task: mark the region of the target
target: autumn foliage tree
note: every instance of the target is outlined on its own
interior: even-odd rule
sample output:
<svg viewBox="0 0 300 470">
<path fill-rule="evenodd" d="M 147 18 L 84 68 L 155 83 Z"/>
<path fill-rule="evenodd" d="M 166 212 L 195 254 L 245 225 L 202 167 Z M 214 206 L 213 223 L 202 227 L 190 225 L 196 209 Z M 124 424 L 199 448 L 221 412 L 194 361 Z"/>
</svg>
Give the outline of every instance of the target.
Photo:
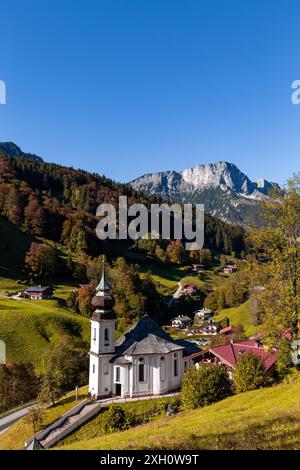
<svg viewBox="0 0 300 470">
<path fill-rule="evenodd" d="M 91 307 L 91 303 L 92 299 L 95 294 L 95 287 L 92 285 L 88 284 L 80 287 L 77 293 L 77 302 L 78 308 L 81 314 L 89 317 L 92 312 Z"/>
<path fill-rule="evenodd" d="M 25 266 L 26 270 L 30 277 L 37 279 L 42 279 L 47 278 L 55 274 L 58 262 L 56 250 L 52 247 L 46 244 L 42 244 L 33 242 L 31 245 L 29 250 L 26 255 L 25 260 Z"/>
<path fill-rule="evenodd" d="M 0 411 L 5 410 L 29 401 L 36 397 L 38 390 L 38 380 L 33 367 L 31 364 L 25 364 L 21 363 L 17 364 L 13 363 L 9 363 L 5 365 L 0 365 Z"/>
<path fill-rule="evenodd" d="M 299 284 L 300 280 L 300 174 L 289 181 L 285 190 L 274 194 L 272 198 L 264 202 L 262 206 L 262 216 L 266 224 L 261 227 L 254 227 L 249 234 L 249 243 L 252 251 L 252 255 L 245 268 L 243 274 L 248 283 L 250 293 L 256 297 L 257 313 L 260 323 L 264 323 L 270 337 L 274 338 L 286 328 L 291 327 L 293 339 L 297 336 L 299 318 L 300 298 Z"/>
</svg>

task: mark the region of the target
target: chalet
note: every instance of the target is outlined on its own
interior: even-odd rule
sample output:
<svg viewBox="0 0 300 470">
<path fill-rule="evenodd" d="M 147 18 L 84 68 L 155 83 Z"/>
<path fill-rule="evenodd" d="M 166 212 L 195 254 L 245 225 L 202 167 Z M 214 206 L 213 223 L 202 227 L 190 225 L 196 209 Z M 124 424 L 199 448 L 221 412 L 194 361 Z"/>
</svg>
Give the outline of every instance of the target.
<svg viewBox="0 0 300 470">
<path fill-rule="evenodd" d="M 183 315 L 179 315 L 172 320 L 172 327 L 175 328 L 183 329 L 193 325 L 193 321 L 190 317 Z"/>
<path fill-rule="evenodd" d="M 186 295 L 195 295 L 197 291 L 197 286 L 195 284 L 192 283 L 184 285 L 183 293 Z"/>
<path fill-rule="evenodd" d="M 194 312 L 194 322 L 195 324 L 200 323 L 203 321 L 212 319 L 214 313 L 212 310 L 203 308 L 205 309 L 201 309 Z"/>
<path fill-rule="evenodd" d="M 192 264 L 192 270 L 195 272 L 200 272 L 204 270 L 205 266 L 202 264 Z"/>
<path fill-rule="evenodd" d="M 237 268 L 236 264 L 228 264 L 226 265 L 219 268 L 218 267 L 218 271 L 226 273 L 230 273 L 237 272 L 238 270 L 238 266 Z"/>
<path fill-rule="evenodd" d="M 23 291 L 21 296 L 32 300 L 47 300 L 52 299 L 53 295 L 53 290 L 51 287 L 47 286 L 33 286 L 28 288 Z"/>
<path fill-rule="evenodd" d="M 202 328 L 200 330 L 201 333 L 204 334 L 209 334 L 214 335 L 218 334 L 221 328 L 219 323 L 209 320 L 202 324 Z"/>
<path fill-rule="evenodd" d="M 252 354 L 260 359 L 266 372 L 269 373 L 273 368 L 277 359 L 277 350 L 274 348 L 267 350 L 259 341 L 253 340 L 248 340 L 235 343 L 232 340 L 229 344 L 215 347 L 205 351 L 202 355 L 198 355 L 195 360 L 199 365 L 204 364 L 224 364 L 226 367 L 231 378 L 236 364 L 240 357 L 248 354 Z"/>
</svg>

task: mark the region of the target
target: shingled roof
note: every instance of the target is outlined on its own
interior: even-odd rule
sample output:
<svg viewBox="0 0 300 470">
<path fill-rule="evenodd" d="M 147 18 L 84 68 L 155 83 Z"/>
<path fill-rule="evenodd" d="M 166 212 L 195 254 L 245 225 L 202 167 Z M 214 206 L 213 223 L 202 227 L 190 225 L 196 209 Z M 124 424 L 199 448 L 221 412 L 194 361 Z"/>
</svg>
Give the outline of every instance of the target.
<svg viewBox="0 0 300 470">
<path fill-rule="evenodd" d="M 160 353 L 167 353 L 173 351 L 186 349 L 184 345 L 180 344 L 174 340 L 151 318 L 147 315 L 144 315 L 132 328 L 116 341 L 116 355 L 113 359 L 114 362 L 119 356 L 126 355 Z"/>
<path fill-rule="evenodd" d="M 267 351 L 263 346 L 259 345 L 257 341 L 253 340 L 247 340 L 237 343 L 232 343 L 225 345 L 215 347 L 210 349 L 209 352 L 218 357 L 221 361 L 229 366 L 229 367 L 234 368 L 236 363 L 241 356 L 251 353 L 255 356 L 260 359 L 266 371 L 267 371 L 275 364 L 277 357 L 277 351 L 273 350 Z"/>
</svg>

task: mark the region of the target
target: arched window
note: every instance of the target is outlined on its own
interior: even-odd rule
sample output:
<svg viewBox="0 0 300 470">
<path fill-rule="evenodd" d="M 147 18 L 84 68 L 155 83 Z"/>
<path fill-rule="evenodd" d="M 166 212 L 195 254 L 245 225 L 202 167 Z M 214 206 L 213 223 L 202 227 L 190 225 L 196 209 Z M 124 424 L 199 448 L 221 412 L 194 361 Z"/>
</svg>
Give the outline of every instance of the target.
<svg viewBox="0 0 300 470">
<path fill-rule="evenodd" d="M 104 344 L 105 346 L 109 346 L 109 329 L 107 328 L 105 328 L 104 333 Z"/>
<path fill-rule="evenodd" d="M 143 358 L 139 358 L 138 373 L 138 378 L 139 382 L 144 382 L 145 380 L 145 369 L 144 360 Z"/>
<path fill-rule="evenodd" d="M 175 352 L 174 359 L 174 377 L 177 377 L 178 375 L 178 362 L 177 355 Z"/>
<path fill-rule="evenodd" d="M 93 341 L 96 341 L 97 337 L 97 331 L 95 327 L 93 330 Z"/>
<path fill-rule="evenodd" d="M 120 368 L 118 365 L 115 370 L 116 374 L 116 377 L 115 382 L 120 382 Z"/>
</svg>

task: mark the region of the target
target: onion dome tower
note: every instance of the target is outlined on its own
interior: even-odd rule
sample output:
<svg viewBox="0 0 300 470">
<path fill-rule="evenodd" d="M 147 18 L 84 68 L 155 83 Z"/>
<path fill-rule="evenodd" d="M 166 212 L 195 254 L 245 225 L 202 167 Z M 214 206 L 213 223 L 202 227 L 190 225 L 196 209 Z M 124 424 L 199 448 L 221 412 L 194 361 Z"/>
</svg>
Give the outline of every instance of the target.
<svg viewBox="0 0 300 470">
<path fill-rule="evenodd" d="M 115 301 L 110 291 L 110 287 L 106 278 L 105 267 L 103 262 L 103 268 L 102 277 L 100 282 L 96 289 L 96 294 L 92 300 L 93 313 L 91 319 L 91 337 L 90 360 L 89 385 L 89 391 L 93 397 L 102 398 L 111 396 L 112 390 L 112 377 L 113 377 L 111 360 L 115 353 L 115 328 L 116 316 L 113 309 Z"/>
<path fill-rule="evenodd" d="M 104 320 L 107 319 L 116 319 L 116 316 L 113 310 L 114 305 L 115 301 L 113 297 L 110 292 L 111 290 L 106 278 L 105 269 L 104 264 L 103 266 L 102 277 L 96 289 L 96 294 L 92 300 L 92 305 L 94 312 L 92 316 L 92 320 L 99 321 L 100 319 Z"/>
</svg>

